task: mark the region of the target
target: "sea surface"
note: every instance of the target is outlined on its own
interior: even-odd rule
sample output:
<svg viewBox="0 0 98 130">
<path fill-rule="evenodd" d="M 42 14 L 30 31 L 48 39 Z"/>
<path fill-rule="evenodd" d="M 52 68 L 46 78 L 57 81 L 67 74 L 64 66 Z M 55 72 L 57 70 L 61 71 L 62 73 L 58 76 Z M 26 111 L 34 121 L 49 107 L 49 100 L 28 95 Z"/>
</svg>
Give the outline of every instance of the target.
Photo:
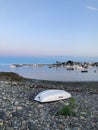
<svg viewBox="0 0 98 130">
<path fill-rule="evenodd" d="M 26 57 L 22 57 L 8 56 L 9 57 L 5 56 L 7 57 L 3 56 L 0 56 L 0 64 L 52 64 L 57 62 L 55 61 L 59 61 L 64 62 L 65 60 L 65 62 L 69 60 L 81 62 L 98 62 L 98 58 L 96 57 L 78 57 L 64 56 L 42 56 L 44 57 L 40 56 Z"/>
<path fill-rule="evenodd" d="M 49 66 L 34 66 L 36 67 L 28 66 L 30 67 L 25 66 L 21 67 L 11 68 L 11 64 L 52 64 L 57 62 L 55 61 L 60 61 L 62 62 L 70 60 L 82 62 L 97 62 L 97 58 L 80 58 L 68 57 L 64 57 L 60 56 L 62 57 L 0 57 L 0 72 L 13 72 L 18 73 L 18 74 L 27 78 L 36 79 L 46 80 L 65 81 L 98 81 L 98 68 L 90 68 L 88 69 L 88 73 L 81 73 L 81 70 L 73 70 L 75 71 L 70 70 L 66 70 L 66 68 L 62 67 L 57 68 L 55 67 L 49 68 Z M 96 69 L 96 73 L 95 71 Z"/>
</svg>

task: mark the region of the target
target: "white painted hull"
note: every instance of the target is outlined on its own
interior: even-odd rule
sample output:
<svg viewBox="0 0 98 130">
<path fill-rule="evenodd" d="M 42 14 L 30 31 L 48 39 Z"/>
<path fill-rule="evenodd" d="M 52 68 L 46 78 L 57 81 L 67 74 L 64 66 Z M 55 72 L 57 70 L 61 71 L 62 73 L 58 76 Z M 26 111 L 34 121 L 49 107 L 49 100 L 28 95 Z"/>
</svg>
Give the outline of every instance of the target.
<svg viewBox="0 0 98 130">
<path fill-rule="evenodd" d="M 10 65 L 11 68 L 16 68 L 16 66 L 14 65 Z"/>
<path fill-rule="evenodd" d="M 34 99 L 35 100 L 39 102 L 48 102 L 60 100 L 65 99 L 67 99 L 71 97 L 71 94 L 63 90 L 56 90 L 52 89 L 50 90 L 46 90 L 39 93 Z"/>
</svg>

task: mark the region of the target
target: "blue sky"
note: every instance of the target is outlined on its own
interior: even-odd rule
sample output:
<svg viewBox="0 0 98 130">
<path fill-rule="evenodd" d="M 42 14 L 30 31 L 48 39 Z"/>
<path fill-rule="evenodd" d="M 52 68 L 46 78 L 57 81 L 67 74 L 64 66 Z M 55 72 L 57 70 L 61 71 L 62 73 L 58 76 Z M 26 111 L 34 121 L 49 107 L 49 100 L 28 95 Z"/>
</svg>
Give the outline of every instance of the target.
<svg viewBox="0 0 98 130">
<path fill-rule="evenodd" d="M 40 56 L 81 56 L 94 57 L 98 57 L 98 50 L 97 52 L 98 46 L 98 0 L 0 0 L 0 56 Z"/>
</svg>

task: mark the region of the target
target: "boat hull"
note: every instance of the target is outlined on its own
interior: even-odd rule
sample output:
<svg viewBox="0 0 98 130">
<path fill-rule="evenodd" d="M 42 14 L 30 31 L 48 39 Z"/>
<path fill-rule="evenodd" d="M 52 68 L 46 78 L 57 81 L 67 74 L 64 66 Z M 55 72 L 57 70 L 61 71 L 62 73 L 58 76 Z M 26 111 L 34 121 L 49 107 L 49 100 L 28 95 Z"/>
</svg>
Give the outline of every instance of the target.
<svg viewBox="0 0 98 130">
<path fill-rule="evenodd" d="M 63 90 L 46 90 L 41 92 L 33 99 L 39 102 L 50 102 L 64 99 L 67 99 L 71 97 L 71 94 Z"/>
</svg>

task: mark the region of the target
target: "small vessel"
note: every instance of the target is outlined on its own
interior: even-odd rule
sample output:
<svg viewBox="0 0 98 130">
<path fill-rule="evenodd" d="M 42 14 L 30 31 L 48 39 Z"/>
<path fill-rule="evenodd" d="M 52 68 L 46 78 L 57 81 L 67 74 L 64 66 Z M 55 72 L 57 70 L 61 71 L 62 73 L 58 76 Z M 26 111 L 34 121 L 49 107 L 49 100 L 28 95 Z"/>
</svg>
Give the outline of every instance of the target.
<svg viewBox="0 0 98 130">
<path fill-rule="evenodd" d="M 41 92 L 37 95 L 35 95 L 37 96 L 33 99 L 39 102 L 48 102 L 60 100 L 65 99 L 67 99 L 71 97 L 71 94 L 63 90 L 58 90 L 52 89 L 50 90 L 46 90 Z"/>
<path fill-rule="evenodd" d="M 81 73 L 87 73 L 89 71 L 86 70 L 82 70 Z"/>
<path fill-rule="evenodd" d="M 13 64 L 9 66 L 12 68 L 14 68 L 17 67 Z"/>
<path fill-rule="evenodd" d="M 74 68 L 67 68 L 67 70 L 74 70 Z"/>
</svg>

